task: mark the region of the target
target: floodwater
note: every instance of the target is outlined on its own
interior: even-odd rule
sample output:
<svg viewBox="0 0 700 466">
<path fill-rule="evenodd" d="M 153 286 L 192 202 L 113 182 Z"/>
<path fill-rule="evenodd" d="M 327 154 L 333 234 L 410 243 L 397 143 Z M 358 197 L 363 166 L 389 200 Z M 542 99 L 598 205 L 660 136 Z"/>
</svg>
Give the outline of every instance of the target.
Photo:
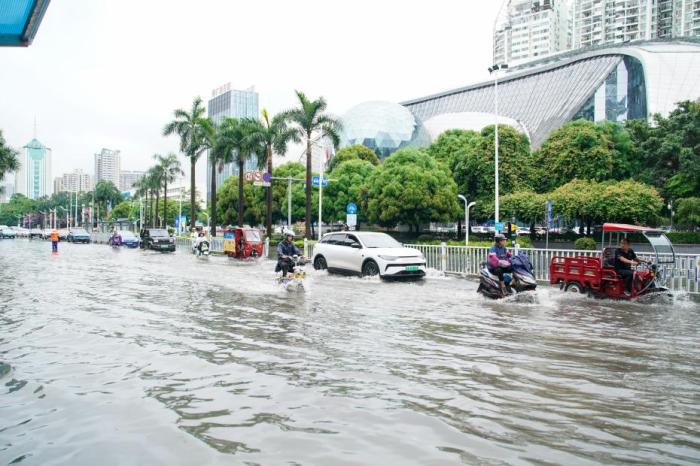
<svg viewBox="0 0 700 466">
<path fill-rule="evenodd" d="M 200 260 L 183 251 L 173 254 L 113 249 L 105 246 L 61 244 L 59 256 L 51 256 L 49 242 L 0 239 L 0 464 L 30 465 L 259 465 L 646 464 L 700 464 L 700 305 L 680 295 L 672 305 L 625 304 L 564 295 L 545 286 L 537 292 L 537 304 L 487 302 L 475 293 L 476 282 L 434 275 L 420 283 L 392 283 L 311 272 L 306 293 L 288 293 L 274 285 L 273 262 L 241 263 L 220 256 Z"/>
</svg>

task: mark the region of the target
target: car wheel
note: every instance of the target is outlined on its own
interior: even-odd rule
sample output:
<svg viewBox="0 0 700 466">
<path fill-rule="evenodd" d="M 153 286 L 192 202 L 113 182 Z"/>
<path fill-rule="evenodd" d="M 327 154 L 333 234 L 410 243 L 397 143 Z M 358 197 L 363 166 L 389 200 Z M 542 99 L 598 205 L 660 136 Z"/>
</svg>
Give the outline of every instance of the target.
<svg viewBox="0 0 700 466">
<path fill-rule="evenodd" d="M 583 292 L 583 289 L 579 283 L 575 282 L 571 282 L 566 285 L 565 291 L 568 292 L 573 293 L 577 293 L 579 294 Z"/>
<path fill-rule="evenodd" d="M 362 269 L 362 275 L 365 276 L 375 276 L 380 274 L 379 266 L 377 264 L 374 260 L 368 260 L 363 264 Z"/>
<path fill-rule="evenodd" d="M 314 269 L 317 270 L 323 270 L 327 269 L 327 264 L 326 259 L 322 256 L 317 256 L 315 260 L 314 261 Z"/>
</svg>

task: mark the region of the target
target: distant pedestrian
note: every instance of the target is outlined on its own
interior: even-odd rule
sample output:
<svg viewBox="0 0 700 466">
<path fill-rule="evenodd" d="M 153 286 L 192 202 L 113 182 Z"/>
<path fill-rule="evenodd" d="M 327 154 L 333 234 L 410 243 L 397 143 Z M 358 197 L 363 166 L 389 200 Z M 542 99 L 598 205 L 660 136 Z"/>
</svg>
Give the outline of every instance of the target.
<svg viewBox="0 0 700 466">
<path fill-rule="evenodd" d="M 52 245 L 52 250 L 53 254 L 58 252 L 58 247 L 59 237 L 58 233 L 56 229 L 53 229 L 50 235 L 50 237 Z"/>
</svg>

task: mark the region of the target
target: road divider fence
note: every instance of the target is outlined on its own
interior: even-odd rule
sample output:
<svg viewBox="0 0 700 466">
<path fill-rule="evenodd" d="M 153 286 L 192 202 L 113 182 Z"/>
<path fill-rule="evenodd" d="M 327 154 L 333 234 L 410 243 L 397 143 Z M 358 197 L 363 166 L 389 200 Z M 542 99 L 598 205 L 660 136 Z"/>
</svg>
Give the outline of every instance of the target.
<svg viewBox="0 0 700 466">
<path fill-rule="evenodd" d="M 405 244 L 406 247 L 414 248 L 422 252 L 426 259 L 428 267 L 447 273 L 469 276 L 477 276 L 487 258 L 489 247 L 449 246 L 443 243 L 439 245 Z M 660 276 L 665 282 L 665 286 L 672 290 L 696 294 L 700 292 L 700 254 L 675 254 L 675 265 L 660 264 Z M 549 264 L 553 256 L 573 257 L 580 256 L 600 257 L 601 251 L 580 250 L 519 248 L 527 253 L 533 266 L 533 271 L 537 279 L 543 281 L 549 281 Z M 639 253 L 640 258 L 651 260 L 655 257 L 648 253 Z"/>
</svg>

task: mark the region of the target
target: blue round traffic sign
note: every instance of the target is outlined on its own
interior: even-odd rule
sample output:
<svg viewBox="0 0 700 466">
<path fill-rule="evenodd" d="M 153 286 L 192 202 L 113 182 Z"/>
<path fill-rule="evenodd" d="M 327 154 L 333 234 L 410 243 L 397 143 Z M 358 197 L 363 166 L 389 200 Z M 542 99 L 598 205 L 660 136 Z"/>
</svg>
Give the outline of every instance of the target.
<svg viewBox="0 0 700 466">
<path fill-rule="evenodd" d="M 271 181 L 271 177 L 270 173 L 266 172 L 264 173 L 263 174 L 263 181 L 265 182 L 269 182 Z"/>
<path fill-rule="evenodd" d="M 346 210 L 347 214 L 356 214 L 357 212 L 357 206 L 356 204 L 351 202 L 352 203 L 348 203 Z"/>
</svg>

